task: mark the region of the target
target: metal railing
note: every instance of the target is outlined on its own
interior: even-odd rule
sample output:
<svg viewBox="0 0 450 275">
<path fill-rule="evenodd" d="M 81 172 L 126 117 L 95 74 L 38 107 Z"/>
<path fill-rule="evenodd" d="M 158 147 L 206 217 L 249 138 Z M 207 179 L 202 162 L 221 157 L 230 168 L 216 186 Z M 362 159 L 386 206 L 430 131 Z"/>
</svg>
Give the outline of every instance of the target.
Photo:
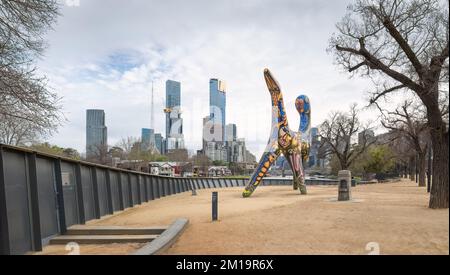
<svg viewBox="0 0 450 275">
<path fill-rule="evenodd" d="M 189 191 L 213 188 L 244 187 L 249 178 L 181 178 L 158 176 L 89 163 L 47 154 L 21 148 L 0 144 L 0 254 L 23 254 L 29 251 L 41 251 L 48 240 L 56 235 L 65 233 L 68 227 L 77 224 L 84 224 L 90 220 L 97 219 L 149 201 Z M 293 181 L 289 179 L 264 178 L 262 185 L 290 185 Z M 322 182 L 308 181 L 308 185 L 321 184 L 338 184 L 333 181 Z"/>
</svg>

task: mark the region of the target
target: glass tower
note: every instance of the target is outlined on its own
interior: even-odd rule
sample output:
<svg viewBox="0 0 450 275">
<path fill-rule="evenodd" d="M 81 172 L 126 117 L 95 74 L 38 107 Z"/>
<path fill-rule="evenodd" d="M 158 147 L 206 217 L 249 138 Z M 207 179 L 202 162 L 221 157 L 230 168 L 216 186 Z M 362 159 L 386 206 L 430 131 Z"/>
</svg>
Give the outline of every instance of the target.
<svg viewBox="0 0 450 275">
<path fill-rule="evenodd" d="M 221 142 L 225 141 L 225 136 L 226 138 L 225 132 L 226 132 L 225 128 L 226 106 L 226 87 L 225 82 L 218 79 L 210 79 L 210 119 L 214 125 L 221 129 L 221 140 L 214 140 Z"/>
<path fill-rule="evenodd" d="M 183 134 L 182 127 L 182 123 L 180 111 L 181 101 L 181 86 L 180 82 L 178 82 L 171 80 L 167 80 L 166 83 L 166 138 L 172 137 L 177 134 Z M 177 128 L 174 124 L 178 122 L 180 124 Z"/>
<path fill-rule="evenodd" d="M 181 86 L 180 82 L 175 81 L 171 80 L 166 80 L 166 106 L 165 110 L 166 116 L 166 149 L 170 150 L 175 149 L 184 149 L 183 126 L 183 121 L 181 117 Z"/>
<path fill-rule="evenodd" d="M 86 153 L 87 157 L 98 157 L 102 150 L 102 149 L 106 149 L 107 143 L 107 128 L 105 125 L 105 114 L 104 110 L 94 110 L 90 109 L 92 110 L 87 110 L 86 115 Z"/>
<path fill-rule="evenodd" d="M 141 149 L 144 150 L 148 150 L 153 147 L 155 146 L 155 134 L 153 129 L 143 128 L 142 127 L 141 136 Z"/>
</svg>

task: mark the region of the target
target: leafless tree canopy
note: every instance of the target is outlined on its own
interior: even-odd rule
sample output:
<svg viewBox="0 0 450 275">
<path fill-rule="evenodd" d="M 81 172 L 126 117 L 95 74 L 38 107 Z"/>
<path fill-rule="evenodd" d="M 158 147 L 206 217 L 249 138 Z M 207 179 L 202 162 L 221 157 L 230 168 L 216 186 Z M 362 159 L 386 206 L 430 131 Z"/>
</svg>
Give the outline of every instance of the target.
<svg viewBox="0 0 450 275">
<path fill-rule="evenodd" d="M 448 3 L 437 0 L 404 0 L 358 0 L 355 4 L 348 7 L 348 13 L 337 25 L 338 33 L 333 36 L 330 42 L 330 49 L 334 52 L 337 63 L 343 66 L 350 72 L 370 77 L 376 85 L 377 89 L 372 95 L 371 102 L 375 102 L 381 97 L 398 90 L 406 88 L 423 93 L 427 92 L 424 86 L 426 78 L 436 78 L 442 83 L 448 83 L 449 72 L 448 53 Z M 385 78 L 386 74 L 391 78 Z"/>
<path fill-rule="evenodd" d="M 429 134 L 429 128 L 426 120 L 426 112 L 422 106 L 413 100 L 407 100 L 393 111 L 381 110 L 383 118 L 381 124 L 393 134 L 393 138 L 400 139 L 407 143 L 412 158 L 418 157 L 419 186 L 426 186 L 426 160 L 428 148 L 431 142 Z"/>
<path fill-rule="evenodd" d="M 2 121 L 9 120 L 14 120 L 13 124 L 21 120 L 26 124 L 32 124 L 34 128 L 40 128 L 39 133 L 56 127 L 59 123 L 60 109 L 59 100 L 55 93 L 50 91 L 45 78 L 37 74 L 33 61 L 40 56 L 45 48 L 43 36 L 55 21 L 58 14 L 58 5 L 56 0 L 0 0 L 0 113 Z"/>
<path fill-rule="evenodd" d="M 320 127 L 320 134 L 322 151 L 329 155 L 335 155 L 338 159 L 342 170 L 343 169 L 348 169 L 357 158 L 366 151 L 369 146 L 375 143 L 376 139 L 368 135 L 367 134 L 370 129 L 370 125 L 365 125 L 359 121 L 358 114 L 358 110 L 356 105 L 352 105 L 348 113 L 340 112 L 332 112 L 329 117 Z M 358 134 L 362 133 L 360 143 L 358 141 Z"/>
<path fill-rule="evenodd" d="M 27 145 L 35 143 L 41 138 L 46 137 L 51 130 L 40 127 L 33 123 L 27 120 L 20 119 L 15 117 L 8 117 L 4 115 L 0 114 L 0 143 L 18 146 L 21 145 Z"/>
<path fill-rule="evenodd" d="M 383 118 L 381 122 L 384 127 L 392 132 L 397 134 L 398 138 L 404 136 L 409 142 L 412 148 L 419 152 L 426 152 L 426 148 L 429 143 L 428 132 L 429 134 L 429 128 L 426 122 L 426 113 L 420 105 L 411 100 L 407 100 L 393 111 L 382 110 Z"/>
</svg>

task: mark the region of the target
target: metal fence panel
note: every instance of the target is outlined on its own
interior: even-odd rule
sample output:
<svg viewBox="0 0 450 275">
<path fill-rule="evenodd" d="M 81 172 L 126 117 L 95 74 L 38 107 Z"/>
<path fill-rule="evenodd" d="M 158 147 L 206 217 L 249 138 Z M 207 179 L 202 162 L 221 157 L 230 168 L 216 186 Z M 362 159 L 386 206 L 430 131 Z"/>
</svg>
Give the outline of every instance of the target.
<svg viewBox="0 0 450 275">
<path fill-rule="evenodd" d="M 59 228 L 57 214 L 57 199 L 56 194 L 54 162 L 52 160 L 40 158 L 36 158 L 37 170 L 37 182 L 38 190 L 39 206 L 41 235 L 43 239 L 57 234 L 59 233 Z"/>
<path fill-rule="evenodd" d="M 160 191 L 160 178 L 158 177 L 154 177 L 153 182 L 153 188 L 156 200 L 157 198 L 158 200 L 161 196 Z"/>
<path fill-rule="evenodd" d="M 106 183 L 106 174 L 104 169 L 96 169 L 97 175 L 98 194 L 99 204 L 100 216 L 104 216 L 108 214 L 109 214 L 108 199 L 108 195 Z"/>
<path fill-rule="evenodd" d="M 131 175 L 130 173 L 131 187 L 132 193 L 131 191 L 132 197 L 132 206 L 133 206 L 139 203 L 139 194 L 137 180 L 137 176 L 135 175 Z"/>
<path fill-rule="evenodd" d="M 120 209 L 120 199 L 119 190 L 118 173 L 113 171 L 110 171 L 110 182 L 111 196 L 113 212 L 121 210 Z"/>
<path fill-rule="evenodd" d="M 145 184 L 144 180 L 145 181 L 143 177 L 141 177 L 141 175 L 136 176 L 138 177 L 139 189 L 139 193 L 140 201 L 138 202 L 142 203 L 145 202 Z"/>
<path fill-rule="evenodd" d="M 124 208 L 127 208 L 131 206 L 130 198 L 130 194 L 129 181 L 128 174 L 122 173 L 121 172 L 121 176 L 122 190 L 123 200 Z"/>
<path fill-rule="evenodd" d="M 150 200 L 154 200 L 155 199 L 154 197 L 154 193 L 153 184 L 154 178 L 151 176 L 147 176 L 147 183 L 146 181 L 147 187 L 147 194 L 149 202 Z"/>
<path fill-rule="evenodd" d="M 75 164 L 62 161 L 61 164 L 63 192 L 65 211 L 66 223 L 67 227 L 80 223 L 79 218 L 77 188 L 76 184 L 75 171 Z"/>
<path fill-rule="evenodd" d="M 91 176 L 91 169 L 94 169 L 93 168 L 86 166 L 82 165 L 81 168 L 81 176 L 82 188 L 84 204 L 84 208 L 85 220 L 88 221 L 94 219 L 95 219 L 96 215 L 95 214 L 95 202 L 94 197 L 93 184 Z"/>
<path fill-rule="evenodd" d="M 25 154 L 6 151 L 3 152 L 4 161 L 4 168 L 5 186 L 9 235 L 10 242 L 9 243 L 11 254 L 22 254 L 32 249 L 31 228 L 28 194 L 27 173 L 23 172 L 27 170 Z"/>
</svg>

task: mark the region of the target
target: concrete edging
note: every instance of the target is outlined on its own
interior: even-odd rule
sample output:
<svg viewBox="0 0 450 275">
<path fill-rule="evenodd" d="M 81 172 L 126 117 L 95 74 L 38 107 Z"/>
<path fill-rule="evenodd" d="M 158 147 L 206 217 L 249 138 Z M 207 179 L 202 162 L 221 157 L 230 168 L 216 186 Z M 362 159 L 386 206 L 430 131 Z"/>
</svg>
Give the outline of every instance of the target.
<svg viewBox="0 0 450 275">
<path fill-rule="evenodd" d="M 131 255 L 156 255 L 161 253 L 168 249 L 178 238 L 183 232 L 186 228 L 189 222 L 189 220 L 185 218 L 180 218 L 173 223 L 159 236 L 154 240 L 140 249 L 130 254 Z"/>
</svg>

